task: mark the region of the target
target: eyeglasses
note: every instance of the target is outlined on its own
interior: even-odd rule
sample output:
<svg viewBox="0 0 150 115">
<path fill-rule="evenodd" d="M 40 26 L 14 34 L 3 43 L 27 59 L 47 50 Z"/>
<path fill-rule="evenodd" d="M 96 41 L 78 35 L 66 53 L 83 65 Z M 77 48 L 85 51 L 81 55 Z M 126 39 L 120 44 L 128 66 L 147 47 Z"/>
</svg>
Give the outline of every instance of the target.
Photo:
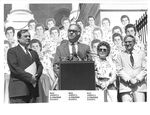
<svg viewBox="0 0 150 115">
<path fill-rule="evenodd" d="M 101 51 L 106 52 L 107 50 L 108 49 L 101 48 L 97 50 L 100 52 L 103 52 Z"/>
<path fill-rule="evenodd" d="M 134 41 L 126 41 L 123 43 L 127 44 L 128 43 L 130 44 Z"/>
<path fill-rule="evenodd" d="M 30 37 L 32 36 L 28 35 L 26 35 L 22 37 L 28 38 L 27 37 L 31 38 Z"/>
<path fill-rule="evenodd" d="M 72 32 L 75 33 L 80 31 L 74 30 L 68 30 L 68 32 Z"/>
</svg>

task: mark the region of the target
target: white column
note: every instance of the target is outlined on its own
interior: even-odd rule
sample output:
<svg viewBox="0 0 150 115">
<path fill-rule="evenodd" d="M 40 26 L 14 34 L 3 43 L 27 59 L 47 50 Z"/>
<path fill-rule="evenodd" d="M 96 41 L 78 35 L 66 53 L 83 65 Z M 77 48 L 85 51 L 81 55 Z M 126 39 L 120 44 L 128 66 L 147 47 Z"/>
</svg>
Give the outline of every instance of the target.
<svg viewBox="0 0 150 115">
<path fill-rule="evenodd" d="M 13 11 L 21 9 L 29 11 L 29 4 L 25 3 L 22 5 L 19 3 L 13 3 L 12 6 L 12 10 L 10 11 Z"/>
<path fill-rule="evenodd" d="M 12 3 L 12 8 L 10 12 L 7 16 L 5 23 L 5 26 L 6 28 L 10 26 L 14 27 L 16 30 L 23 29 L 23 28 L 25 29 L 29 28 L 27 26 L 29 20 L 34 19 L 34 15 L 32 13 L 29 8 L 29 4 L 27 3 L 14 3 L 13 5 Z"/>
</svg>

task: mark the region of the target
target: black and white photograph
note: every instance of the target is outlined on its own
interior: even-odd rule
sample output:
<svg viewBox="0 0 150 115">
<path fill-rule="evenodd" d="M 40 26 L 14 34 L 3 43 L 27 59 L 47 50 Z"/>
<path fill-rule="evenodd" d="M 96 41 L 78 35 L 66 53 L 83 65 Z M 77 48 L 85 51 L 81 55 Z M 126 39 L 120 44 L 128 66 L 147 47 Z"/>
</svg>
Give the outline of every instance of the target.
<svg viewBox="0 0 150 115">
<path fill-rule="evenodd" d="M 1 43 L 4 47 L 2 49 L 3 55 L 1 56 L 3 65 L 1 82 L 2 86 L 2 104 L 6 106 L 29 105 L 41 106 L 46 105 L 46 106 L 54 104 L 57 108 L 57 104 L 75 103 L 86 104 L 95 103 L 104 107 L 106 112 L 115 102 L 115 105 L 120 104 L 131 109 L 131 103 L 147 106 L 148 102 L 148 78 L 148 35 L 148 17 L 149 13 L 148 4 L 149 4 L 148 0 L 135 0 L 131 1 L 119 0 L 114 1 L 110 0 L 78 0 L 76 1 L 70 0 L 65 1 L 61 0 L 56 1 L 48 0 L 42 1 L 30 0 L 32 1 L 24 0 L 21 1 L 17 0 L 14 1 L 10 0 L 3 0 L 1 6 L 0 12 L 2 17 L 1 21 L 1 27 L 0 31 L 2 38 Z M 138 113 L 141 113 L 140 108 Z M 99 107 L 92 107 L 96 109 Z"/>
</svg>

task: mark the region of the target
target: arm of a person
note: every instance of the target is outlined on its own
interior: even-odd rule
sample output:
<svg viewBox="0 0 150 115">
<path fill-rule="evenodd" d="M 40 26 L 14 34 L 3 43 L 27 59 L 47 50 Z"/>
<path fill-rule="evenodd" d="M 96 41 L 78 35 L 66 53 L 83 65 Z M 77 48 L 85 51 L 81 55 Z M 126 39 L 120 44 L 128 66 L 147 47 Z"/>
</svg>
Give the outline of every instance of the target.
<svg viewBox="0 0 150 115">
<path fill-rule="evenodd" d="M 108 82 L 110 83 L 108 84 L 113 84 L 116 80 L 116 71 L 114 69 L 111 73 L 111 77 Z"/>
<path fill-rule="evenodd" d="M 32 76 L 33 75 L 29 73 L 24 71 L 18 64 L 17 57 L 17 56 L 14 50 L 10 49 L 9 48 L 7 55 L 7 59 L 8 63 L 11 73 L 15 75 L 15 77 L 21 80 L 26 82 L 33 83 L 35 81 Z"/>
<path fill-rule="evenodd" d="M 40 61 L 38 54 L 35 52 L 36 58 L 37 70 L 36 74 L 37 74 L 36 78 L 39 79 L 40 78 L 43 71 L 43 67 L 41 62 Z"/>
<path fill-rule="evenodd" d="M 140 73 L 138 74 L 137 74 L 136 78 L 138 81 L 142 81 L 144 78 L 145 80 L 145 78 L 147 75 L 147 62 L 144 51 L 143 53 L 142 59 L 142 63 L 141 67 L 142 69 Z"/>
<path fill-rule="evenodd" d="M 88 55 L 87 53 L 88 57 L 88 60 L 92 60 L 91 49 L 90 51 L 90 46 L 88 46 Z"/>
<path fill-rule="evenodd" d="M 129 82 L 130 78 L 130 77 L 123 69 L 123 60 L 121 59 L 121 55 L 119 55 L 117 56 L 116 65 L 117 75 L 123 80 L 126 82 Z"/>
<path fill-rule="evenodd" d="M 61 58 L 60 54 L 59 45 L 56 50 L 56 54 L 55 55 L 53 64 L 56 64 L 60 62 L 60 56 Z"/>
<path fill-rule="evenodd" d="M 87 46 L 87 52 L 86 50 L 87 55 L 86 53 L 87 57 L 87 60 L 90 61 L 92 60 L 91 49 L 90 51 L 90 46 Z"/>
<path fill-rule="evenodd" d="M 116 66 L 114 62 L 112 61 L 111 56 L 110 59 L 111 61 L 108 62 L 111 64 L 111 69 L 112 67 L 111 71 L 110 75 L 111 74 L 110 80 L 109 78 L 107 85 L 108 86 L 110 85 L 108 84 L 113 84 L 116 80 Z"/>
</svg>

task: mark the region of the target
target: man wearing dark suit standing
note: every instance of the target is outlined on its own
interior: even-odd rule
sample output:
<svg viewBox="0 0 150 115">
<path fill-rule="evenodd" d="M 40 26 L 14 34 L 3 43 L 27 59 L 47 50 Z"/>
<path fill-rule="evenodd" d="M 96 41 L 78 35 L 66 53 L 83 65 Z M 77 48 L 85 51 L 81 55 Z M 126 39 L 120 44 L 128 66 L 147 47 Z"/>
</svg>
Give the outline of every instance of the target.
<svg viewBox="0 0 150 115">
<path fill-rule="evenodd" d="M 19 42 L 18 46 L 12 48 L 8 50 L 7 57 L 7 59 L 11 74 L 10 75 L 9 91 L 10 103 L 31 103 L 35 102 L 36 98 L 37 96 L 38 98 L 38 81 L 42 73 L 43 67 L 39 59 L 38 55 L 35 51 L 28 49 L 28 46 L 30 42 L 30 33 L 27 31 L 29 30 L 23 29 L 25 30 L 20 30 L 17 34 L 18 42 Z M 36 71 L 34 75 L 31 73 L 26 71 L 27 68 L 31 66 L 29 65 L 33 65 L 33 62 L 36 69 Z"/>
<path fill-rule="evenodd" d="M 59 62 L 64 61 L 88 61 L 92 60 L 92 58 L 90 54 L 90 46 L 89 46 L 85 44 L 79 43 L 78 41 L 81 35 L 81 27 L 79 25 L 75 24 L 71 24 L 69 27 L 68 32 L 68 41 L 64 43 L 63 43 L 59 46 L 57 47 L 56 52 L 54 59 L 54 71 L 57 77 L 58 75 L 59 77 Z M 58 78 L 57 80 L 56 78 L 56 82 L 53 84 L 57 83 Z M 52 86 L 55 87 L 55 86 L 56 85 Z"/>
<path fill-rule="evenodd" d="M 69 42 L 64 43 L 57 47 L 56 53 L 54 59 L 54 64 L 59 63 L 61 61 L 73 60 L 74 61 L 81 61 L 92 60 L 90 53 L 90 46 L 89 46 L 85 44 L 79 43 L 78 41 L 81 35 L 81 27 L 79 25 L 75 24 L 71 24 L 69 27 L 68 32 L 68 38 Z"/>
</svg>

